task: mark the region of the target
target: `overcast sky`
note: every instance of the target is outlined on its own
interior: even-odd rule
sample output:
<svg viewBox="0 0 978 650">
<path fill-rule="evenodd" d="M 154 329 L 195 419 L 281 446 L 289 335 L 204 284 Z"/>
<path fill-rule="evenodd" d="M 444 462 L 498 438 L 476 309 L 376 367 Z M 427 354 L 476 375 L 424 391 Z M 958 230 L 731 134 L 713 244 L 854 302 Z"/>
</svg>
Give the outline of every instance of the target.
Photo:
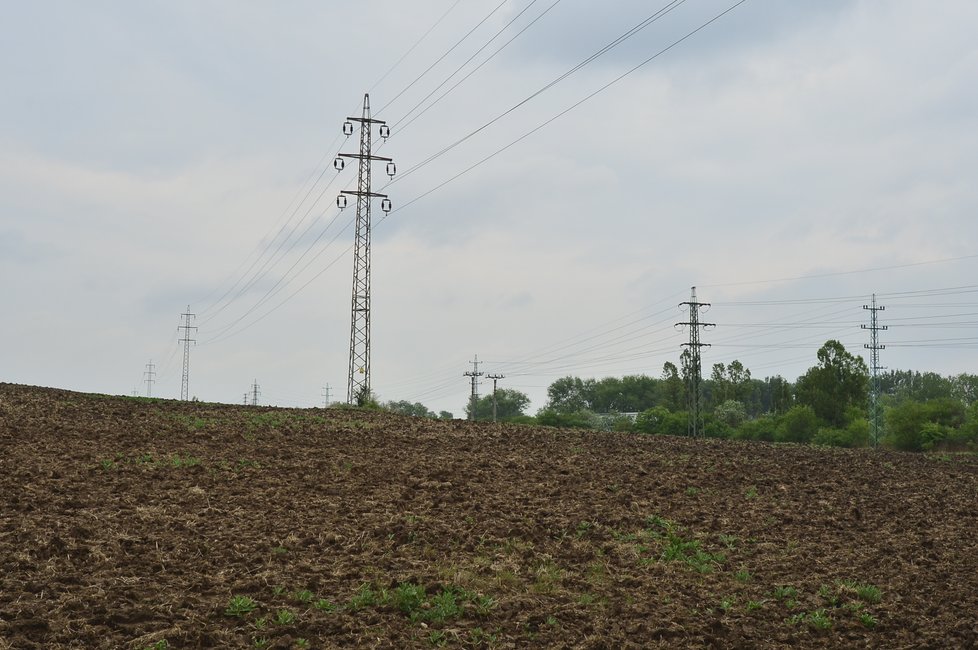
<svg viewBox="0 0 978 650">
<path fill-rule="evenodd" d="M 396 209 L 386 218 L 375 205 L 372 280 L 372 385 L 381 400 L 411 400 L 461 416 L 470 387 L 463 375 L 478 354 L 481 371 L 506 375 L 499 386 L 523 390 L 541 408 L 549 383 L 562 376 L 659 375 L 664 361 L 678 362 L 691 285 L 712 308 L 701 317 L 717 327 L 703 332 L 705 366 L 740 359 L 756 377 L 778 374 L 794 380 L 815 362 L 815 351 L 830 337 L 863 355 L 871 294 L 879 294 L 883 366 L 951 373 L 978 372 L 978 4 L 971 0 L 748 1 L 687 37 L 737 1 L 443 0 L 330 2 L 325 1 L 8 2 L 0 30 L 0 206 L 0 381 L 118 394 L 146 393 L 145 364 L 155 363 L 154 396 L 179 397 L 181 376 L 180 315 L 189 306 L 199 328 L 191 353 L 190 393 L 204 400 L 238 402 L 256 379 L 265 404 L 319 405 L 324 385 L 346 400 L 354 209 L 337 212 L 335 194 L 355 183 L 355 164 L 338 176 L 331 165 L 336 152 L 356 152 L 358 142 L 341 136 L 345 117 L 359 114 L 368 91 L 374 115 L 391 125 L 391 138 L 374 153 L 395 158 L 400 175 L 385 190 Z M 662 8 L 661 17 L 552 86 L 555 81 Z M 373 188 L 385 187 L 387 178 L 377 165 Z M 487 125 L 438 158 L 429 158 Z"/>
</svg>

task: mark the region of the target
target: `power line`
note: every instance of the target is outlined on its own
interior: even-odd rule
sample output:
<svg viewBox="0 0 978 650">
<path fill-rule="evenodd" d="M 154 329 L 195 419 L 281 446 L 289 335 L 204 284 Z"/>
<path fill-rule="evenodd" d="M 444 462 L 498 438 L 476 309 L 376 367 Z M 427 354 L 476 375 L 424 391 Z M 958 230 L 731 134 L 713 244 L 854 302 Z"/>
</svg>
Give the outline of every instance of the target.
<svg viewBox="0 0 978 650">
<path fill-rule="evenodd" d="M 396 127 L 407 119 L 431 97 L 447 83 L 496 39 L 537 2 L 537 0 L 532 0 L 529 4 L 509 21 L 453 72 L 401 117 L 393 123 L 392 127 Z M 511 43 L 556 6 L 562 0 L 556 0 L 532 21 L 455 84 L 407 122 L 401 129 L 405 129 L 423 114 L 433 107 L 491 60 Z"/>
<path fill-rule="evenodd" d="M 380 114 L 394 102 L 398 99 L 452 52 L 459 46 L 473 33 L 487 21 L 502 7 L 507 4 L 508 0 L 503 0 L 494 8 L 478 23 L 473 27 L 460 39 L 418 76 L 393 97 L 376 112 Z"/>
</svg>

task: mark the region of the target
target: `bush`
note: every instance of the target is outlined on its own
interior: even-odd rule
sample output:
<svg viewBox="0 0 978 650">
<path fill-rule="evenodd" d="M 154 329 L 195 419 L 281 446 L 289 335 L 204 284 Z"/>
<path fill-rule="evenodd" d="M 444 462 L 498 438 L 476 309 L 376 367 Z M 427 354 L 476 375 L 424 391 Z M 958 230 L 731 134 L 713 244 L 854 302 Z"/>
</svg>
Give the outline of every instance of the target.
<svg viewBox="0 0 978 650">
<path fill-rule="evenodd" d="M 812 440 L 812 444 L 849 448 L 866 446 L 869 439 L 869 423 L 865 418 L 853 419 L 845 429 L 829 427 L 819 428 Z"/>
<path fill-rule="evenodd" d="M 687 431 L 687 413 L 683 411 L 679 412 L 670 412 L 665 407 L 657 406 L 642 412 L 635 419 L 634 430 L 643 433 L 669 435 L 685 435 Z"/>
<path fill-rule="evenodd" d="M 585 410 L 568 413 L 560 413 L 550 408 L 541 410 L 536 417 L 537 425 L 550 426 L 564 428 L 574 428 L 597 429 L 601 429 L 601 420 L 597 415 L 590 411 Z"/>
<path fill-rule="evenodd" d="M 732 433 L 731 437 L 735 439 L 745 440 L 766 441 L 770 442 L 776 439 L 777 431 L 780 424 L 780 417 L 768 414 L 756 418 L 752 420 L 746 420 Z"/>
<path fill-rule="evenodd" d="M 968 436 L 968 430 L 964 405 L 956 400 L 943 398 L 922 402 L 907 401 L 891 408 L 886 412 L 887 442 L 895 448 L 907 451 L 917 451 L 930 450 L 940 446 L 947 440 L 965 442 Z"/>
<path fill-rule="evenodd" d="M 784 415 L 776 432 L 775 440 L 779 442 L 809 443 L 818 430 L 818 420 L 813 409 L 804 405 L 798 405 L 793 407 Z"/>
</svg>

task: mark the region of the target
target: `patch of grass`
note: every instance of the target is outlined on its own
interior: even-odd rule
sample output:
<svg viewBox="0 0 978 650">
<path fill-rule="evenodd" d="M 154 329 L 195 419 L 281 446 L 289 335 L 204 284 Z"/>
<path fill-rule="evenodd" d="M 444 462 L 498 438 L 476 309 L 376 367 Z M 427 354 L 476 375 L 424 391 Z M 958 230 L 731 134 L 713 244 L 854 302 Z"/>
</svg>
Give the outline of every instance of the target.
<svg viewBox="0 0 978 650">
<path fill-rule="evenodd" d="M 861 624 L 868 629 L 872 629 L 876 627 L 878 623 L 877 619 L 871 614 L 867 612 L 861 612 L 858 617 Z"/>
<path fill-rule="evenodd" d="M 303 638 L 296 638 L 295 643 L 297 648 L 305 649 L 310 647 L 308 639 Z"/>
<path fill-rule="evenodd" d="M 116 463 L 110 459 L 102 459 L 99 464 L 103 470 L 110 470 L 116 467 Z"/>
<path fill-rule="evenodd" d="M 745 583 L 750 582 L 752 578 L 752 574 L 748 570 L 744 569 L 740 569 L 734 574 L 734 578 L 739 582 Z"/>
<path fill-rule="evenodd" d="M 489 645 L 497 642 L 498 638 L 497 634 L 486 632 L 480 627 L 472 629 L 469 633 L 469 639 L 471 644 L 476 646 L 484 644 Z"/>
<path fill-rule="evenodd" d="M 350 600 L 348 604 L 348 609 L 354 612 L 380 604 L 380 594 L 373 589 L 369 584 L 363 583 L 358 591 Z"/>
<path fill-rule="evenodd" d="M 797 589 L 791 586 L 780 586 L 774 589 L 773 594 L 774 597 L 779 600 L 792 600 L 796 599 L 799 593 Z"/>
<path fill-rule="evenodd" d="M 313 605 L 315 608 L 325 612 L 333 612 L 337 610 L 338 606 L 327 599 L 323 598 L 319 598 Z"/>
<path fill-rule="evenodd" d="M 307 590 L 302 590 L 294 593 L 294 599 L 298 602 L 302 604 L 309 604 L 315 596 L 311 591 Z"/>
<path fill-rule="evenodd" d="M 833 589 L 823 584 L 819 589 L 818 594 L 830 607 L 837 607 L 841 604 L 838 596 Z"/>
<path fill-rule="evenodd" d="M 253 622 L 253 625 L 256 630 L 264 630 L 267 626 L 267 617 L 260 617 Z"/>
<path fill-rule="evenodd" d="M 696 540 L 686 540 L 676 534 L 671 533 L 667 534 L 667 542 L 659 559 L 666 562 L 679 561 L 684 563 L 701 573 L 711 573 L 716 566 L 722 565 L 726 558 L 721 553 L 710 553 L 701 548 L 700 542 Z"/>
<path fill-rule="evenodd" d="M 766 601 L 763 600 L 759 601 L 749 600 L 746 604 L 746 611 L 753 611 L 759 609 L 761 609 Z"/>
<path fill-rule="evenodd" d="M 227 616 L 242 617 L 246 615 L 257 608 L 257 603 L 248 596 L 238 595 L 231 598 L 225 612 Z"/>
<path fill-rule="evenodd" d="M 559 567 L 551 562 L 545 562 L 536 569 L 536 579 L 530 587 L 532 592 L 544 594 L 553 592 L 560 581 L 562 572 Z"/>
<path fill-rule="evenodd" d="M 856 585 L 856 594 L 859 599 L 871 604 L 877 604 L 881 602 L 882 598 L 882 593 L 880 589 L 873 585 Z"/>
<path fill-rule="evenodd" d="M 253 647 L 260 649 L 268 648 L 270 642 L 267 637 L 261 637 L 253 636 L 252 639 Z"/>
<path fill-rule="evenodd" d="M 437 623 L 441 623 L 451 619 L 458 618 L 462 613 L 462 607 L 458 600 L 455 590 L 449 588 L 445 588 L 438 594 L 433 597 L 430 602 L 430 608 L 426 610 L 420 618 L 423 620 Z"/>
<path fill-rule="evenodd" d="M 288 609 L 281 609 L 277 611 L 275 619 L 276 624 L 281 625 L 292 625 L 297 619 L 296 614 Z"/>
<path fill-rule="evenodd" d="M 832 628 L 832 621 L 824 609 L 818 609 L 808 614 L 808 623 L 813 627 L 822 630 Z"/>
<path fill-rule="evenodd" d="M 201 460 L 193 456 L 181 457 L 175 454 L 169 458 L 169 463 L 172 467 L 176 468 L 193 467 L 201 464 Z"/>
<path fill-rule="evenodd" d="M 719 538 L 722 544 L 729 550 L 735 550 L 739 544 L 740 540 L 737 536 L 733 535 L 720 534 Z"/>
<path fill-rule="evenodd" d="M 700 489 L 694 486 L 690 486 L 685 491 L 687 496 L 693 496 L 697 495 L 700 491 Z"/>
<path fill-rule="evenodd" d="M 445 632 L 441 630 L 432 630 L 429 635 L 429 641 L 431 645 L 436 646 L 442 646 L 446 644 L 448 640 Z"/>
<path fill-rule="evenodd" d="M 832 627 L 832 620 L 828 615 L 824 609 L 819 609 L 809 613 L 801 612 L 790 617 L 786 620 L 793 625 L 808 625 L 817 630 L 825 630 Z"/>
<path fill-rule="evenodd" d="M 392 604 L 401 611 L 410 615 L 421 608 L 425 601 L 425 588 L 421 585 L 410 583 L 400 583 L 393 592 L 392 597 Z"/>
<path fill-rule="evenodd" d="M 145 646 L 145 650 L 168 650 L 170 646 L 166 639 L 162 639 L 149 646 Z"/>
<path fill-rule="evenodd" d="M 719 608 L 725 612 L 729 612 L 736 604 L 736 598 L 732 596 L 725 598 L 720 602 Z"/>
<path fill-rule="evenodd" d="M 674 527 L 674 523 L 657 515 L 653 514 L 648 516 L 645 521 L 646 525 L 650 531 L 662 530 L 663 531 L 671 531 Z"/>
<path fill-rule="evenodd" d="M 591 593 L 582 593 L 577 599 L 578 604 L 587 605 L 593 604 L 598 599 L 595 595 Z"/>
<path fill-rule="evenodd" d="M 754 486 L 752 486 L 746 490 L 745 495 L 746 499 L 753 499 L 757 498 L 758 494 L 757 488 Z"/>
</svg>

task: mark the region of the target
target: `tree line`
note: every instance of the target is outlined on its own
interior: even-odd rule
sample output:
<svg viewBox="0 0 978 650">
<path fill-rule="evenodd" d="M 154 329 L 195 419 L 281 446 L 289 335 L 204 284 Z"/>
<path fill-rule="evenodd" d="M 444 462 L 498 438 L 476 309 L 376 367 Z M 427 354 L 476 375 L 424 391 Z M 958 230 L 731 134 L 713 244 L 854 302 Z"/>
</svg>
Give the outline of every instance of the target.
<svg viewBox="0 0 978 650">
<path fill-rule="evenodd" d="M 870 374 L 864 359 L 847 351 L 839 341 L 829 340 L 816 352 L 816 364 L 792 382 L 779 375 L 756 379 L 741 362 L 717 363 L 702 372 L 701 395 L 704 434 L 709 437 L 861 447 L 873 444 L 870 414 Z M 531 400 L 523 393 L 509 388 L 496 391 L 496 412 L 498 421 L 652 434 L 687 435 L 690 369 L 688 353 L 681 355 L 679 365 L 666 361 L 659 376 L 635 375 L 597 379 L 566 376 L 548 386 L 547 403 L 533 416 L 525 414 Z M 879 444 L 908 451 L 978 448 L 978 375 L 943 376 L 932 372 L 896 370 L 880 374 L 878 407 L 880 433 Z M 389 402 L 383 406 L 395 412 L 426 417 L 452 417 L 451 413 L 434 414 L 419 403 Z M 466 406 L 466 416 L 478 420 L 492 420 L 493 396 L 489 394 Z"/>
</svg>

